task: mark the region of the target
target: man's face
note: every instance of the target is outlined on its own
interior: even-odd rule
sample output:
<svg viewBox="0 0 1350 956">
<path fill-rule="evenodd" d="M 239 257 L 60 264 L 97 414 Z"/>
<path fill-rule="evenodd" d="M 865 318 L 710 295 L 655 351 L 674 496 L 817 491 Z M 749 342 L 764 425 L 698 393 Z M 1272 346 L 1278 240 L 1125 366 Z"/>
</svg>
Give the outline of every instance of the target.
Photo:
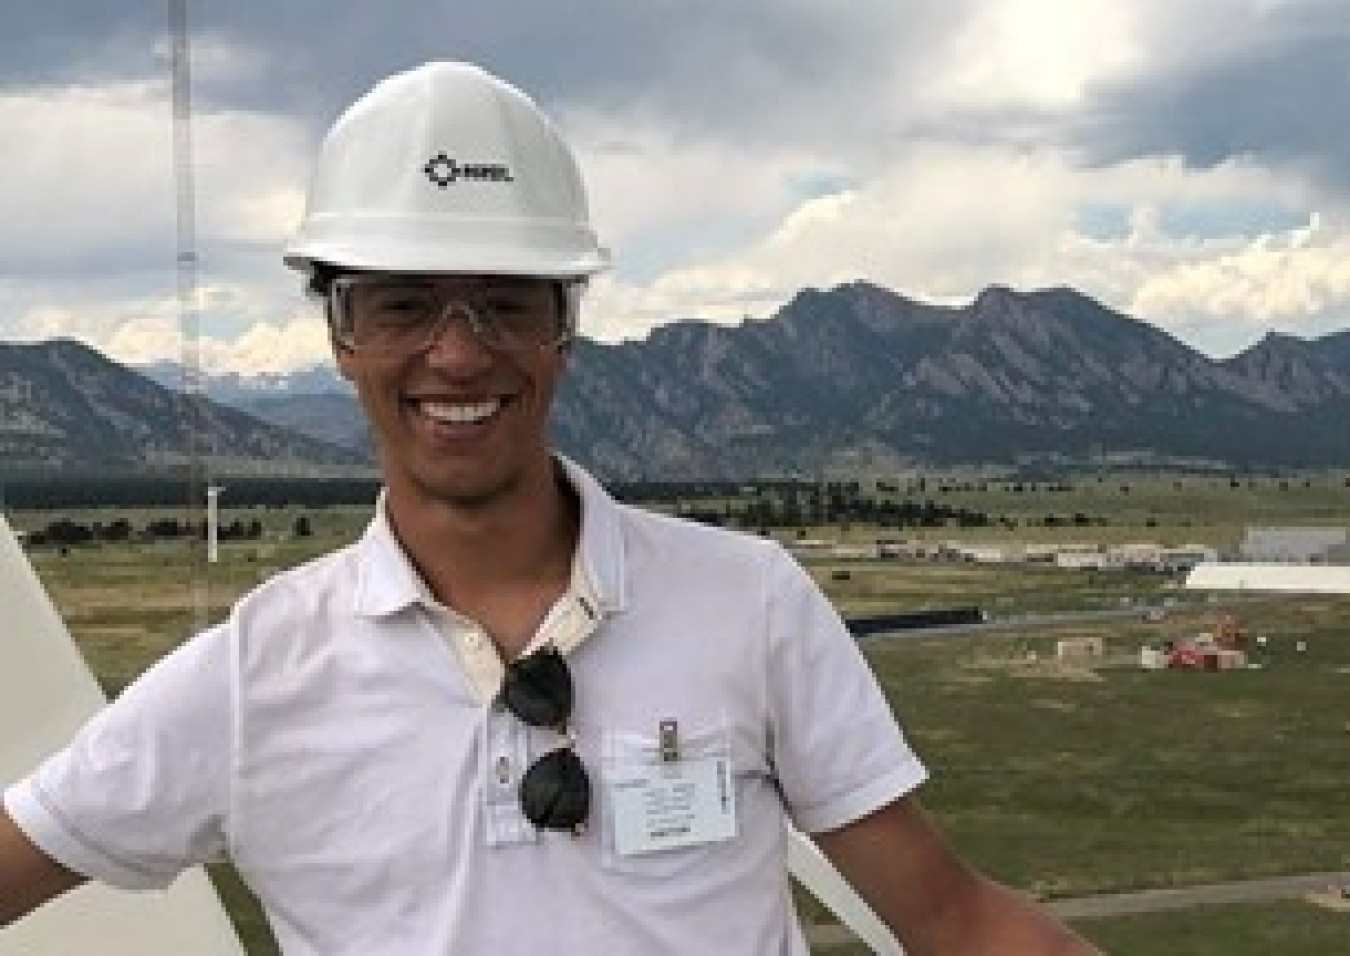
<svg viewBox="0 0 1350 956">
<path fill-rule="evenodd" d="M 362 275 L 344 283 L 334 299 L 338 365 L 356 386 L 378 444 L 385 483 L 392 494 L 470 507 L 482 506 L 551 478 L 547 444 L 547 423 L 553 393 L 565 363 L 565 350 L 558 345 L 560 323 L 558 299 L 551 283 L 495 277 Z"/>
</svg>

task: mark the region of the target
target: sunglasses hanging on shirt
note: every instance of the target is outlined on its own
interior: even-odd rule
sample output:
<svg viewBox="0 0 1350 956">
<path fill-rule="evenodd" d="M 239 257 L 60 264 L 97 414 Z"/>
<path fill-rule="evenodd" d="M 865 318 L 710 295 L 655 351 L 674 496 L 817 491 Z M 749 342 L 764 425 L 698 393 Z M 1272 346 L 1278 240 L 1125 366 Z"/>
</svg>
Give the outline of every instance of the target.
<svg viewBox="0 0 1350 956">
<path fill-rule="evenodd" d="M 584 830 L 590 807 L 590 780 L 585 768 L 575 751 L 575 737 L 570 727 L 573 704 L 573 684 L 564 658 L 553 646 L 547 646 L 507 664 L 499 699 L 501 704 L 525 724 L 536 727 L 553 729 L 566 737 L 565 745 L 542 756 L 526 770 L 520 785 L 520 803 L 523 814 L 533 825 L 541 829 L 566 830 L 578 834 Z"/>
</svg>

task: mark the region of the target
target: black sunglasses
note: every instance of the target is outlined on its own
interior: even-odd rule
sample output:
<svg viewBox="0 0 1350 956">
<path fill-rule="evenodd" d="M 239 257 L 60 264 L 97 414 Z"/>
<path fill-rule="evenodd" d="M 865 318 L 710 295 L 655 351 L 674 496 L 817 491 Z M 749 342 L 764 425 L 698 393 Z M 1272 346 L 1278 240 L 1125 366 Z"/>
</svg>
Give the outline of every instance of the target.
<svg viewBox="0 0 1350 956">
<path fill-rule="evenodd" d="M 507 664 L 499 702 L 526 725 L 555 729 L 568 737 L 567 745 L 543 755 L 527 769 L 520 784 L 520 801 L 523 814 L 535 827 L 580 833 L 589 814 L 590 800 L 590 778 L 575 751 L 569 727 L 573 704 L 573 684 L 565 660 L 555 647 L 547 646 Z"/>
</svg>

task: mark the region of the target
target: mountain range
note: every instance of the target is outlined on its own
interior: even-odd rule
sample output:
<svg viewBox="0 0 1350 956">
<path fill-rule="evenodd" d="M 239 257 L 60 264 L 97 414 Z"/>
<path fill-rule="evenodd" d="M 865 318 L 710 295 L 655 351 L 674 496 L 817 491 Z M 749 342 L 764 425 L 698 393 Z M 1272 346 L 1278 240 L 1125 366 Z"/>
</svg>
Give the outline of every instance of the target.
<svg viewBox="0 0 1350 956">
<path fill-rule="evenodd" d="M 1070 288 L 1020 292 L 993 285 L 962 308 L 925 304 L 868 283 L 853 283 L 826 290 L 805 289 L 772 317 L 728 327 L 690 320 L 661 326 L 643 340 L 612 344 L 577 340 L 556 402 L 553 426 L 556 445 L 610 480 L 697 480 L 871 472 L 918 465 L 1108 462 L 1198 464 L 1217 468 L 1350 466 L 1350 329 L 1311 341 L 1273 333 L 1235 357 L 1213 360 L 1150 324 L 1117 312 Z M 182 459 L 184 414 L 175 394 L 182 372 L 169 365 L 130 370 L 75 342 L 56 341 L 33 345 L 0 345 L 0 454 L 10 467 L 156 467 Z M 200 443 L 224 468 L 359 469 L 371 465 L 370 440 L 351 390 L 328 368 L 287 377 L 207 381 Z"/>
<path fill-rule="evenodd" d="M 32 344 L 0 344 L 0 476 L 155 473 L 182 467 L 190 454 L 186 436 L 192 423 L 198 453 L 223 474 L 346 475 L 369 468 L 369 456 L 273 423 L 226 404 L 209 401 L 185 403 L 180 393 L 112 360 L 85 345 L 68 339 Z"/>
</svg>

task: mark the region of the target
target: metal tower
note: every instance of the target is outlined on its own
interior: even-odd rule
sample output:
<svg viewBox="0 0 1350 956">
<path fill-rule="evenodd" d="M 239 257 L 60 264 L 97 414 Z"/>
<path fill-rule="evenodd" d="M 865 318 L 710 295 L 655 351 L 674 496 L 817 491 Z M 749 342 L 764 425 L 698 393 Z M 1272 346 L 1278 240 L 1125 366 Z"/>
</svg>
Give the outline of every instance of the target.
<svg viewBox="0 0 1350 956">
<path fill-rule="evenodd" d="M 179 400 L 184 448 L 188 569 L 193 601 L 195 631 L 205 627 L 209 617 L 209 592 L 203 524 L 204 476 L 201 448 L 203 421 L 203 393 L 196 294 L 198 260 L 195 243 L 195 192 L 192 148 L 189 40 L 186 0 L 168 0 L 172 71 L 173 135 L 173 164 L 176 193 L 176 214 L 177 286 L 181 348 L 182 387 Z"/>
</svg>

